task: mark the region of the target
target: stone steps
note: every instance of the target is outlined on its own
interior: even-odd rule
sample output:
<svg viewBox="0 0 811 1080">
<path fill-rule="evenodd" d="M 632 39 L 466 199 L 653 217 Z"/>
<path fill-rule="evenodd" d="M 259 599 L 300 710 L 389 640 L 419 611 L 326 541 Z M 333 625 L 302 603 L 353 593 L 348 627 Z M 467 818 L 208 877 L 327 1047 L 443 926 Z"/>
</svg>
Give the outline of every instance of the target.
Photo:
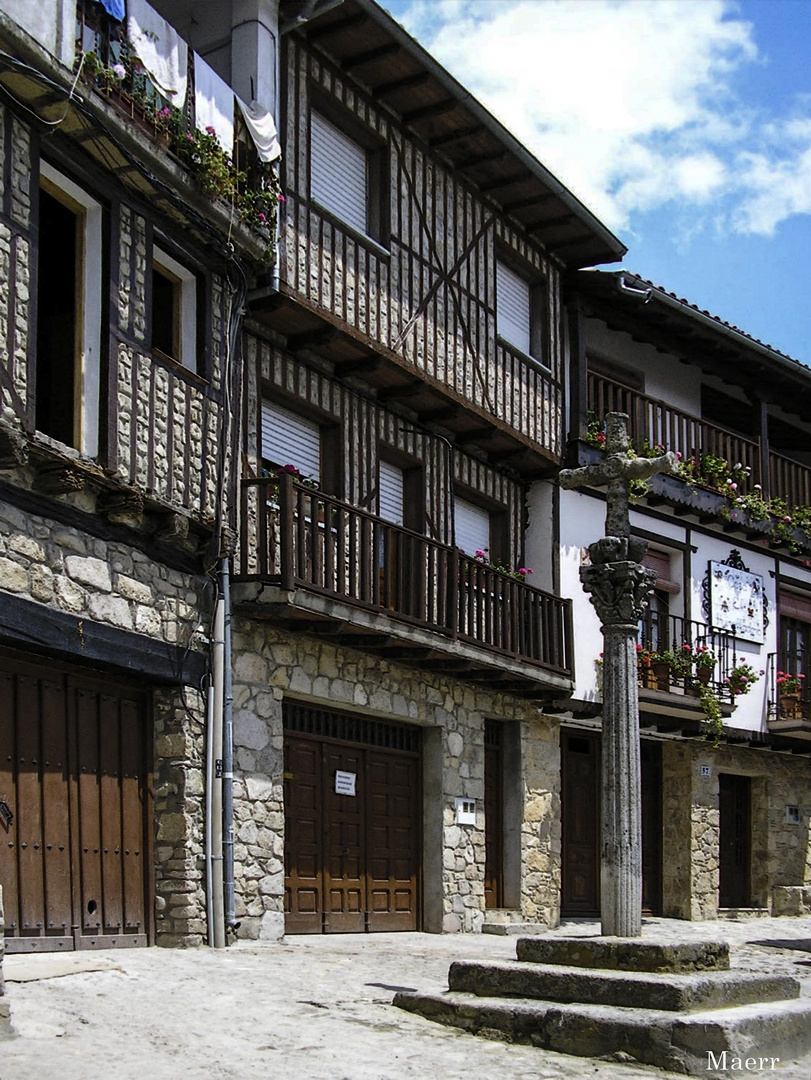
<svg viewBox="0 0 811 1080">
<path fill-rule="evenodd" d="M 633 1008 L 643 1002 L 646 1009 L 676 1012 L 687 1012 L 798 998 L 800 991 L 800 983 L 792 977 L 718 971 L 695 974 L 658 974 L 544 965 L 517 961 L 488 962 L 454 962 L 449 971 L 449 989 L 486 997 L 509 997 L 546 1000 L 551 1002 L 592 1004 Z"/>
<path fill-rule="evenodd" d="M 707 1077 L 734 1077 L 754 1072 L 767 1074 L 782 1063 L 811 1052 L 811 1000 L 804 998 L 745 1005 L 680 1014 L 671 1011 L 580 1003 L 568 1004 L 522 998 L 487 997 L 452 990 L 443 994 L 397 993 L 394 1005 L 429 1019 L 487 1037 L 523 1043 L 575 1056 L 600 1057 L 625 1054 L 641 1063 L 691 1075 Z"/>
</svg>

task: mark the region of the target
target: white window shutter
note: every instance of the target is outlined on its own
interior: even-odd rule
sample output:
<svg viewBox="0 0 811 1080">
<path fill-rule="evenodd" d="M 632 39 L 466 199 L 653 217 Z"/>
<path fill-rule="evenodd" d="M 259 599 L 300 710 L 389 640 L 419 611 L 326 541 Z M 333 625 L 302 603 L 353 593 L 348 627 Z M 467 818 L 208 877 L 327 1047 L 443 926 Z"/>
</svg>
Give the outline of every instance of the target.
<svg viewBox="0 0 811 1080">
<path fill-rule="evenodd" d="M 261 450 L 263 459 L 277 466 L 294 465 L 303 476 L 320 482 L 320 429 L 318 424 L 266 399 L 262 403 Z"/>
<path fill-rule="evenodd" d="M 461 498 L 456 498 L 454 502 L 455 516 L 455 545 L 469 555 L 473 556 L 477 550 L 487 550 L 490 546 L 490 516 L 487 511 Z"/>
<path fill-rule="evenodd" d="M 382 460 L 379 465 L 379 493 L 378 498 L 379 516 L 388 522 L 398 525 L 404 525 L 404 474 L 402 470 Z"/>
<path fill-rule="evenodd" d="M 530 355 L 531 291 L 529 283 L 501 262 L 496 262 L 496 288 L 497 332 L 500 337 L 528 355 Z"/>
<path fill-rule="evenodd" d="M 312 197 L 325 208 L 356 230 L 364 234 L 368 232 L 368 190 L 367 157 L 365 149 L 355 142 L 317 112 L 311 111 L 310 167 L 310 184 Z"/>
</svg>

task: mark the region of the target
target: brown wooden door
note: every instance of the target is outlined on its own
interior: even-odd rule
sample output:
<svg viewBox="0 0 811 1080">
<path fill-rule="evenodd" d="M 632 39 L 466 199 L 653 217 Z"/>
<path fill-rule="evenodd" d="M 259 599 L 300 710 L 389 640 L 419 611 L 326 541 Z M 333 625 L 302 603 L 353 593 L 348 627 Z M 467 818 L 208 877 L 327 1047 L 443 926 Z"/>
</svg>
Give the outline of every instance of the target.
<svg viewBox="0 0 811 1080">
<path fill-rule="evenodd" d="M 563 839 L 562 896 L 562 914 L 572 916 L 597 916 L 600 912 L 600 736 L 562 734 L 562 835 Z M 642 799 L 642 862 L 643 884 L 642 910 L 647 914 L 660 914 L 662 907 L 662 781 L 660 745 L 649 740 L 640 741 Z"/>
<path fill-rule="evenodd" d="M 719 774 L 719 906 L 723 908 L 751 907 L 751 782 L 749 777 L 726 774 Z"/>
<path fill-rule="evenodd" d="M 290 704 L 285 707 L 285 927 L 288 933 L 356 932 L 417 929 L 419 924 L 420 838 L 421 800 L 419 730 L 335 712 Z M 354 776 L 354 795 L 337 790 L 336 774 Z"/>
<path fill-rule="evenodd" d="M 6 946 L 9 951 L 43 951 L 146 944 L 149 895 L 146 742 L 146 702 L 142 693 L 123 684 L 48 662 L 40 667 L 4 653 L 0 658 L 0 796 L 14 817 L 0 825 L 0 879 L 3 883 L 6 918 Z"/>
<path fill-rule="evenodd" d="M 502 908 L 504 904 L 503 847 L 504 818 L 503 803 L 503 784 L 501 736 L 501 726 L 493 721 L 485 721 L 485 802 L 485 908 Z"/>
<path fill-rule="evenodd" d="M 562 914 L 569 916 L 595 916 L 599 914 L 600 900 L 599 859 L 599 822 L 600 758 L 598 737 L 587 734 L 571 734 L 563 732 L 561 736 L 562 744 Z"/>
<path fill-rule="evenodd" d="M 641 778 L 642 872 L 642 911 L 648 915 L 660 915 L 662 910 L 662 767 L 661 744 L 643 739 L 640 743 Z"/>
</svg>

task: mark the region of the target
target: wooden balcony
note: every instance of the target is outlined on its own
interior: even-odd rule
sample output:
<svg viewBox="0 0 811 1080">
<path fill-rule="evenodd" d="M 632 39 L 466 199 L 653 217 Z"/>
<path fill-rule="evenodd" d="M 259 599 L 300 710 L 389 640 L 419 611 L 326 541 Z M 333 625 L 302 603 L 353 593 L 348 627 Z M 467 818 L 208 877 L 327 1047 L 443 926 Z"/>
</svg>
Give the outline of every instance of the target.
<svg viewBox="0 0 811 1080">
<path fill-rule="evenodd" d="M 572 656 L 571 603 L 537 589 L 450 546 L 388 522 L 372 514 L 285 477 L 242 481 L 241 544 L 235 603 L 255 618 L 270 618 L 290 628 L 329 636 L 335 641 L 519 695 L 548 700 L 564 699 L 571 692 Z"/>
<path fill-rule="evenodd" d="M 637 451 L 659 446 L 680 453 L 685 461 L 700 460 L 702 456 L 711 455 L 725 460 L 731 469 L 739 464 L 749 469 L 748 478 L 738 480 L 738 493 L 745 494 L 759 484 L 765 497 L 784 499 L 789 506 L 811 506 L 811 468 L 770 450 L 768 454 L 768 476 L 764 475 L 760 440 L 749 438 L 726 428 L 692 416 L 661 401 L 650 397 L 591 371 L 588 376 L 588 407 L 590 414 L 601 421 L 610 410 L 629 414 L 629 433 Z"/>
</svg>

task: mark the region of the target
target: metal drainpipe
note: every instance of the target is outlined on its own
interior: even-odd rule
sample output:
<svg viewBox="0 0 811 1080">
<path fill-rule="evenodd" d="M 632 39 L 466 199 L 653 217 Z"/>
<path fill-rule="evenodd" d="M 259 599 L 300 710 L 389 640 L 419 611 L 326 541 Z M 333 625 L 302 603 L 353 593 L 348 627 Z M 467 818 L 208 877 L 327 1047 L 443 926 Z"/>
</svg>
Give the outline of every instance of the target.
<svg viewBox="0 0 811 1080">
<path fill-rule="evenodd" d="M 224 630 L 223 641 L 223 741 L 222 802 L 223 837 L 223 880 L 225 904 L 225 925 L 234 931 L 240 926 L 235 917 L 233 778 L 233 714 L 230 570 L 228 557 L 223 557 L 221 567 L 221 578 Z"/>
<path fill-rule="evenodd" d="M 222 596 L 218 596 L 215 612 L 212 647 L 212 684 L 210 692 L 211 721 L 207 740 L 209 751 L 207 763 L 208 785 L 206 810 L 210 799 L 209 834 L 207 838 L 207 848 L 210 852 L 209 867 L 211 882 L 209 897 L 210 922 L 209 931 L 210 944 L 217 949 L 225 947 L 225 927 L 223 915 L 223 856 L 222 835 L 223 823 L 222 804 L 223 784 L 222 779 L 223 697 L 224 613 Z"/>
</svg>

